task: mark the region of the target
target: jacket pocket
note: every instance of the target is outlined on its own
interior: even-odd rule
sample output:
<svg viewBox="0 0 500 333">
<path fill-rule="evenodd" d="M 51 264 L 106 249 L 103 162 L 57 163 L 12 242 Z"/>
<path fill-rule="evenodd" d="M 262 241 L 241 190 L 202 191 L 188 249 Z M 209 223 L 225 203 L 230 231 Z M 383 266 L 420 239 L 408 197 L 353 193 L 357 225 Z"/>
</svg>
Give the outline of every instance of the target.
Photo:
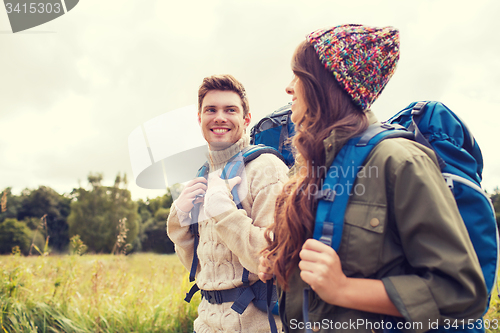
<svg viewBox="0 0 500 333">
<path fill-rule="evenodd" d="M 348 206 L 345 214 L 343 235 L 339 250 L 339 256 L 341 260 L 343 269 L 346 275 L 351 276 L 368 277 L 376 273 L 379 268 L 380 258 L 383 246 L 384 233 L 387 223 L 387 206 L 380 204 L 369 204 L 362 202 L 351 201 Z"/>
</svg>

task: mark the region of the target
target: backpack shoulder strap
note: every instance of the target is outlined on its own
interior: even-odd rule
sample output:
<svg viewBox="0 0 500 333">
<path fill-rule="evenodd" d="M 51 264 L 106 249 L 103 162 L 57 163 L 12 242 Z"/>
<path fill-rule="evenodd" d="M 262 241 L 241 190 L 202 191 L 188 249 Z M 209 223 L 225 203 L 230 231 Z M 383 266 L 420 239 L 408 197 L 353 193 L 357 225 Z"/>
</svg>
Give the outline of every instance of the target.
<svg viewBox="0 0 500 333">
<path fill-rule="evenodd" d="M 262 144 L 258 144 L 260 145 L 251 145 L 242 150 L 243 160 L 244 158 L 245 165 L 247 164 L 261 155 L 266 153 L 268 154 L 272 154 L 276 156 L 281 160 L 284 162 L 284 158 L 283 157 L 279 152 L 278 150 L 272 147 L 266 146 Z"/>
<path fill-rule="evenodd" d="M 385 139 L 395 137 L 404 137 L 412 140 L 413 135 L 401 126 L 395 126 L 388 124 L 377 123 L 368 127 L 368 129 L 360 136 L 350 139 L 339 152 L 330 167 L 325 178 L 322 189 L 315 196 L 318 201 L 313 238 L 319 240 L 335 249 L 337 251 L 340 245 L 344 222 L 344 216 L 350 196 L 351 197 L 358 172 L 374 147 L 380 142 Z"/>
<path fill-rule="evenodd" d="M 443 159 L 433 147 L 424 135 L 423 135 L 418 126 L 426 106 L 430 102 L 419 102 L 414 105 L 411 113 L 412 115 L 412 121 L 408 129 L 410 131 L 414 133 L 416 141 L 434 151 L 439 164 L 440 169 L 442 170 L 446 167 L 446 163 Z"/>
<path fill-rule="evenodd" d="M 194 249 L 193 258 L 189 278 L 190 282 L 194 281 L 199 260 L 197 254 L 197 249 L 199 242 L 198 219 L 201 202 L 193 205 L 191 212 L 192 222 L 189 227 L 191 233 L 194 237 Z M 203 177 L 208 178 L 209 166 L 208 162 L 205 162 L 202 167 L 198 170 L 196 177 Z M 193 201 L 194 202 L 198 197 L 197 195 Z M 193 291 L 191 289 L 190 293 Z"/>
<path fill-rule="evenodd" d="M 385 139 L 395 137 L 402 137 L 413 139 L 412 133 L 407 131 L 404 127 L 398 125 L 394 126 L 386 123 L 378 123 L 370 125 L 362 135 L 351 139 L 344 145 L 335 158 L 326 175 L 322 190 L 315 194 L 315 198 L 319 201 L 317 207 L 313 238 L 318 240 L 327 245 L 332 247 L 336 252 L 339 249 L 343 231 L 345 211 L 352 193 L 357 174 L 366 159 L 374 147 L 380 142 Z M 309 322 L 309 288 L 304 288 L 303 293 L 303 306 L 302 311 L 304 322 Z M 306 329 L 306 333 L 311 333 L 311 329 Z"/>
<path fill-rule="evenodd" d="M 283 157 L 275 148 L 262 145 L 250 145 L 245 148 L 238 154 L 231 158 L 226 164 L 222 172 L 222 178 L 226 179 L 230 179 L 239 176 L 243 173 L 244 167 L 246 165 L 261 155 L 266 153 L 275 155 L 279 158 L 284 162 L 285 162 Z M 237 207 L 240 209 L 244 208 L 241 205 L 237 191 L 237 185 L 232 189 L 231 193 L 233 196 L 233 200 L 237 203 Z"/>
<path fill-rule="evenodd" d="M 209 166 L 208 161 L 201 166 L 197 173 L 196 177 L 205 177 L 205 179 L 208 175 L 209 170 Z"/>
<path fill-rule="evenodd" d="M 242 151 L 231 158 L 226 164 L 224 168 L 222 173 L 222 177 L 226 179 L 230 179 L 235 177 L 241 175 L 243 170 L 243 166 L 249 163 L 261 155 L 266 153 L 274 155 L 281 159 L 285 163 L 283 156 L 274 148 L 260 144 L 258 145 L 251 145 L 246 147 Z"/>
</svg>

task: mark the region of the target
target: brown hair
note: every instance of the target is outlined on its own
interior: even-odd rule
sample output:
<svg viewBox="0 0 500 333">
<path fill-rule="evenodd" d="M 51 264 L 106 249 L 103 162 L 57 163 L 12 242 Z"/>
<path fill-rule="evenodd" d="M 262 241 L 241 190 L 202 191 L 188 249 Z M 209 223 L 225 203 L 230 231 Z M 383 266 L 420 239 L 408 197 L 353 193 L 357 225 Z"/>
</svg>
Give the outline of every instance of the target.
<svg viewBox="0 0 500 333">
<path fill-rule="evenodd" d="M 268 228 L 265 236 L 269 244 L 267 248 L 271 255 L 275 255 L 274 271 L 278 282 L 284 289 L 288 289 L 288 280 L 299 261 L 299 253 L 304 242 L 313 235 L 317 202 L 309 195 L 312 188 L 316 189 L 321 188 L 326 171 L 325 165 L 326 159 L 323 141 L 335 130 L 335 138 L 339 145 L 365 130 L 368 126 L 368 120 L 363 111 L 353 103 L 351 97 L 341 89 L 331 72 L 327 71 L 321 63 L 312 45 L 305 41 L 297 47 L 292 60 L 292 70 L 301 82 L 304 92 L 307 109 L 303 117 L 295 124 L 297 132 L 292 141 L 298 154 L 296 163 L 297 171 L 284 187 L 276 202 L 275 223 Z"/>
<path fill-rule="evenodd" d="M 249 112 L 249 104 L 247 98 L 245 89 L 243 85 L 231 75 L 227 74 L 222 75 L 214 75 L 209 77 L 205 77 L 198 91 L 198 112 L 201 112 L 202 103 L 204 98 L 209 91 L 213 90 L 228 91 L 232 91 L 238 94 L 242 102 L 243 112 L 243 117 L 247 116 Z"/>
</svg>

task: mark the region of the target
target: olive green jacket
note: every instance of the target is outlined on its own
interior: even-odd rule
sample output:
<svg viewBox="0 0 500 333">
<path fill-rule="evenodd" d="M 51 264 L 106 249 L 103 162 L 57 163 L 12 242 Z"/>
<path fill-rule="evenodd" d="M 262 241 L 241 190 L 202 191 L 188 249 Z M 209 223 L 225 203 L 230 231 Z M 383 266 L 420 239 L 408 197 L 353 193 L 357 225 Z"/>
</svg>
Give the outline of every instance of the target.
<svg viewBox="0 0 500 333">
<path fill-rule="evenodd" d="M 378 279 L 382 280 L 389 297 L 404 318 L 401 323 L 413 328 L 404 332 L 423 332 L 433 328 L 438 320 L 441 325 L 452 324 L 455 319 L 475 320 L 480 317 L 485 309 L 487 298 L 486 288 L 478 260 L 452 195 L 441 175 L 435 155 L 431 150 L 417 143 L 402 138 L 386 139 L 376 146 L 367 158 L 363 172 L 359 174 L 345 214 L 345 221 L 342 239 L 338 253 L 343 271 L 348 277 Z M 280 306 L 285 306 L 286 319 L 282 318 L 291 332 L 303 332 L 304 325 L 309 325 L 317 332 L 376 332 L 386 327 L 388 318 L 382 315 L 337 307 L 324 302 L 311 289 L 309 301 L 309 323 L 304 323 L 302 316 L 303 289 L 309 287 L 300 279 L 298 267 L 291 278 L 291 290 L 281 297 Z M 333 134 L 324 141 L 326 156 L 326 166 L 330 165 L 340 148 Z M 374 115 L 368 111 L 370 123 L 376 122 Z"/>
</svg>

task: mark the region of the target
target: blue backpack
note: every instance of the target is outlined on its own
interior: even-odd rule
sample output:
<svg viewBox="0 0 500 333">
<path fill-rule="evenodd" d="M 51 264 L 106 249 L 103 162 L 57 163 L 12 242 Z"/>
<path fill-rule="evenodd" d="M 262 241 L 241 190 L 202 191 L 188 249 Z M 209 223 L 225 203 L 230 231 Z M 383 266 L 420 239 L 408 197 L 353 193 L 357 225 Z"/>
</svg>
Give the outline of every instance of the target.
<svg viewBox="0 0 500 333">
<path fill-rule="evenodd" d="M 494 209 L 489 198 L 480 186 L 483 163 L 481 151 L 474 138 L 466 126 L 454 113 L 440 102 L 414 102 L 384 123 L 370 126 L 362 135 L 349 140 L 337 155 L 331 167 L 341 169 L 361 167 L 373 148 L 383 140 L 394 137 L 404 137 L 418 142 L 432 149 L 436 154 L 443 176 L 454 195 L 458 208 L 468 232 L 481 266 L 489 295 L 490 295 L 495 284 L 498 265 L 498 233 Z M 318 203 L 313 238 L 331 246 L 338 251 L 342 235 L 345 212 L 357 175 L 339 173 L 338 178 L 326 177 L 322 190 L 317 195 Z M 260 134 L 259 142 L 267 142 L 277 148 L 286 140 L 278 130 L 279 126 L 274 126 L 272 131 L 259 128 L 256 132 Z M 461 323 L 454 327 L 432 330 L 439 332 L 484 332 L 485 327 L 476 322 L 474 328 L 462 327 Z M 304 301 L 303 320 L 308 323 L 308 304 Z M 285 106 L 262 120 L 263 124 L 276 113 L 286 111 L 289 106 Z M 349 190 L 337 193 L 333 190 L 337 187 Z M 309 289 L 304 289 L 304 300 L 308 299 Z M 272 134 L 273 138 L 261 138 Z M 327 172 L 327 175 L 335 175 L 335 172 Z M 273 120 L 274 124 L 280 123 Z"/>
<path fill-rule="evenodd" d="M 282 107 L 261 119 L 256 125 L 251 128 L 250 135 L 251 140 L 249 144 L 256 145 L 262 144 L 266 146 L 275 148 L 283 157 L 285 163 L 289 167 L 293 166 L 294 162 L 294 157 L 290 145 L 287 144 L 286 140 L 295 134 L 295 128 L 294 124 L 291 120 L 291 102 L 287 105 Z"/>
<path fill-rule="evenodd" d="M 226 290 L 217 290 L 209 291 L 201 290 L 202 297 L 212 304 L 221 304 L 227 302 L 233 302 L 232 309 L 241 315 L 251 302 L 260 310 L 267 313 L 272 333 L 277 333 L 277 329 L 273 314 L 278 314 L 278 309 L 276 287 L 271 283 L 265 284 L 259 280 L 250 286 L 249 280 L 249 271 L 243 267 L 242 281 L 244 286 Z M 282 155 L 273 147 L 267 147 L 263 145 L 252 145 L 247 147 L 233 157 L 228 161 L 223 169 L 221 176 L 224 179 L 230 179 L 241 175 L 246 164 L 265 153 L 272 154 L 278 157 L 285 162 Z M 194 238 L 194 247 L 193 258 L 189 278 L 190 282 L 194 282 L 199 260 L 197 254 L 197 249 L 199 242 L 198 222 L 199 210 L 202 203 L 196 203 L 191 211 L 192 223 L 190 226 L 190 231 Z M 208 178 L 209 168 L 208 161 L 199 169 L 196 177 L 203 177 Z M 234 201 L 238 209 L 243 209 L 237 190 L 238 184 L 231 191 Z M 189 303 L 196 292 L 201 289 L 195 283 L 186 295 L 184 300 Z"/>
<path fill-rule="evenodd" d="M 426 145 L 434 150 L 438 158 L 443 176 L 454 195 L 456 202 L 481 266 L 488 291 L 490 295 L 495 284 L 498 262 L 498 233 L 494 208 L 489 198 L 480 185 L 482 179 L 483 161 L 480 149 L 473 136 L 465 124 L 450 110 L 443 104 L 436 102 L 417 102 L 410 105 L 387 121 L 389 123 L 402 125 L 414 133 L 417 142 Z"/>
</svg>

